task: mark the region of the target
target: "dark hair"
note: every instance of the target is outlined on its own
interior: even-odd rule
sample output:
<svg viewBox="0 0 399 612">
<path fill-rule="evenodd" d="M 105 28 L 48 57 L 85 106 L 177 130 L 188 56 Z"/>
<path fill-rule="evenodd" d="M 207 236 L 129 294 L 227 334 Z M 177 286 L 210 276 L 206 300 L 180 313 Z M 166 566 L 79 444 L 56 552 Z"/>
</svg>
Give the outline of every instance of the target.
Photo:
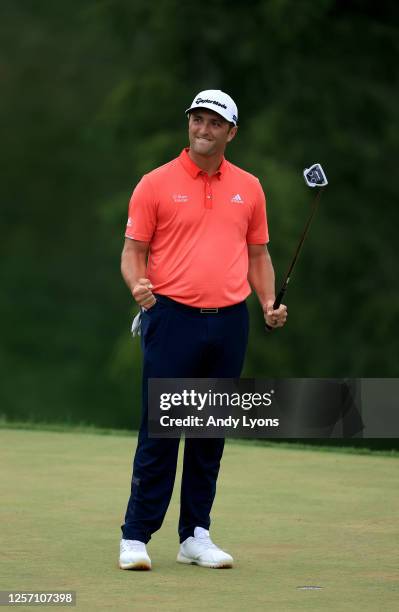
<svg viewBox="0 0 399 612">
<path fill-rule="evenodd" d="M 216 111 L 212 111 L 219 115 L 222 119 L 224 121 L 228 123 L 229 125 L 229 130 L 233 128 L 238 126 L 232 122 L 231 122 L 226 119 Z M 196 111 L 201 109 L 203 107 L 199 107 L 197 108 L 191 109 L 186 113 L 188 118 L 190 117 L 191 113 L 196 112 Z M 205 110 L 212 110 L 210 109 L 206 109 L 205 107 Z"/>
</svg>

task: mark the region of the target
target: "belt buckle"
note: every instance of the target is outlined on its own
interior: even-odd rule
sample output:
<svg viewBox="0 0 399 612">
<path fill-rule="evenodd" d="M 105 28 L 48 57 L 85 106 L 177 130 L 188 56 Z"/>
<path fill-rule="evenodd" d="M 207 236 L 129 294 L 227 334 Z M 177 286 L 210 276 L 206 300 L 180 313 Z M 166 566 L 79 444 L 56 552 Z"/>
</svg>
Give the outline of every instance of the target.
<svg viewBox="0 0 399 612">
<path fill-rule="evenodd" d="M 218 313 L 219 309 L 217 308 L 201 308 L 200 311 L 203 314 L 215 313 L 214 314 Z"/>
</svg>

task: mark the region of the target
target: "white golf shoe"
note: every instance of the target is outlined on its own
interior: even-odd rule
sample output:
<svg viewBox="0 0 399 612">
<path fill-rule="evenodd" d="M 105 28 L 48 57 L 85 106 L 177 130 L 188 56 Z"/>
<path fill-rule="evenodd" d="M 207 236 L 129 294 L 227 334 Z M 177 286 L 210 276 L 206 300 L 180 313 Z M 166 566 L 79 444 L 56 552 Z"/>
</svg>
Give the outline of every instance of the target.
<svg viewBox="0 0 399 612">
<path fill-rule="evenodd" d="M 120 550 L 119 565 L 120 569 L 129 570 L 151 570 L 151 560 L 147 553 L 146 546 L 144 543 L 136 540 L 130 540 L 122 539 L 120 543 Z"/>
<path fill-rule="evenodd" d="M 190 537 L 181 543 L 179 552 L 177 558 L 177 562 L 188 564 L 194 564 L 210 568 L 233 568 L 233 560 L 232 556 L 217 547 L 212 541 L 209 536 L 209 531 L 200 527 L 196 527 L 194 531 L 194 537 Z"/>
</svg>

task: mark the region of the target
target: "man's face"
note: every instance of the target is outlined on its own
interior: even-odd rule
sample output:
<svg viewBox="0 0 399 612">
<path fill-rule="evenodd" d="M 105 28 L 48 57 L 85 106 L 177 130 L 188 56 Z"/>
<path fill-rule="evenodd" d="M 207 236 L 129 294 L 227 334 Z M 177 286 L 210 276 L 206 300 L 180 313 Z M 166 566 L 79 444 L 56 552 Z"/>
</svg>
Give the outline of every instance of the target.
<svg viewBox="0 0 399 612">
<path fill-rule="evenodd" d="M 233 139 L 237 131 L 237 127 L 233 126 L 217 113 L 210 110 L 203 109 L 199 109 L 190 112 L 189 121 L 189 133 L 190 149 L 197 154 L 209 157 L 218 154 L 223 154 L 227 143 Z"/>
</svg>

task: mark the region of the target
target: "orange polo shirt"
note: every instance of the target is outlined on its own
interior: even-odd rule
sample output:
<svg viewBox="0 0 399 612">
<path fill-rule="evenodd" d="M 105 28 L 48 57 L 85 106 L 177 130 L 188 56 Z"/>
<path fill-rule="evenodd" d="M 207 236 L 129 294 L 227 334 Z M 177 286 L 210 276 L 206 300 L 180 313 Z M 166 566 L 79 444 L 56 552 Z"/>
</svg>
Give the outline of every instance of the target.
<svg viewBox="0 0 399 612">
<path fill-rule="evenodd" d="M 148 242 L 150 246 L 147 270 L 147 275 L 154 287 L 153 291 L 188 305 L 198 307 L 223 307 L 243 301 L 252 292 L 247 280 L 248 268 L 247 244 L 267 244 L 268 234 L 264 193 L 258 179 L 224 159 L 217 173 L 210 177 L 189 158 L 188 149 L 184 149 L 179 157 L 145 175 L 134 189 L 129 206 L 129 215 L 125 236 L 131 239 Z"/>
</svg>

